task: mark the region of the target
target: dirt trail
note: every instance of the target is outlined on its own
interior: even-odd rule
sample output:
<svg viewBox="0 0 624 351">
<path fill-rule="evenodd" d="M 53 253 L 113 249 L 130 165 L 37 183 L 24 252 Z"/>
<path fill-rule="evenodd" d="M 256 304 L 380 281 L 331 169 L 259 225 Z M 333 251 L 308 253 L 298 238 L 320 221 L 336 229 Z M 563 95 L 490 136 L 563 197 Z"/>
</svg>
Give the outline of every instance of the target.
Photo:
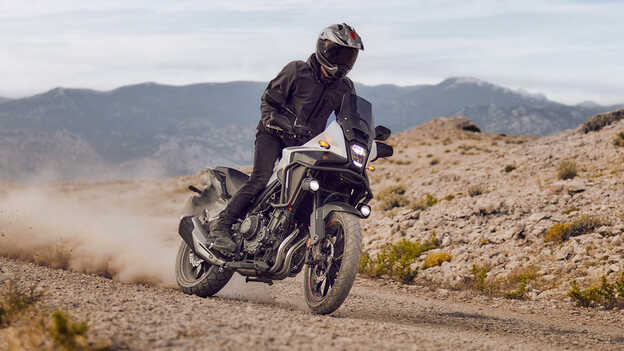
<svg viewBox="0 0 624 351">
<path fill-rule="evenodd" d="M 358 280 L 346 303 L 331 316 L 316 316 L 308 312 L 303 303 L 300 280 L 287 280 L 270 287 L 256 283 L 247 285 L 238 277 L 218 297 L 203 299 L 186 295 L 175 289 L 120 282 L 97 276 L 44 267 L 0 257 L 2 270 L 27 285 L 36 282 L 46 291 L 45 304 L 64 309 L 92 323 L 95 337 L 111 340 L 122 349 L 183 350 L 208 350 L 272 349 L 283 350 L 330 349 L 384 350 L 411 349 L 511 350 L 562 349 L 624 350 L 624 333 L 621 328 L 624 314 L 620 312 L 578 309 L 565 302 L 533 302 L 487 299 L 456 292 L 430 291 L 424 287 L 379 286 L 379 281 Z"/>
</svg>

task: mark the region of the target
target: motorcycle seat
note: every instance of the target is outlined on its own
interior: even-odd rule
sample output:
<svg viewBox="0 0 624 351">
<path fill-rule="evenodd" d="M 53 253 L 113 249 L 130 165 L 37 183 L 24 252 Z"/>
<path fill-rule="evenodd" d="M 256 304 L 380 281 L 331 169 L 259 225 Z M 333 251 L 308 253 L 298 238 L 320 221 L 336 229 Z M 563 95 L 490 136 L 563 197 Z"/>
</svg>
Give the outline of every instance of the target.
<svg viewBox="0 0 624 351">
<path fill-rule="evenodd" d="M 222 176 L 225 181 L 225 189 L 230 197 L 233 195 L 246 183 L 249 178 L 249 175 L 235 169 L 226 167 L 216 167 L 214 170 Z"/>
</svg>

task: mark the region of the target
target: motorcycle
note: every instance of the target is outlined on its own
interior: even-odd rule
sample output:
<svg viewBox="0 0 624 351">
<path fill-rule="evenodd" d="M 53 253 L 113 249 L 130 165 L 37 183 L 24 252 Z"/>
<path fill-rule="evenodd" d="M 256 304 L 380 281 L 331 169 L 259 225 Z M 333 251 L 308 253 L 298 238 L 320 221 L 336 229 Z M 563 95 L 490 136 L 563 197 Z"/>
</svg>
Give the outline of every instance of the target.
<svg viewBox="0 0 624 351">
<path fill-rule="evenodd" d="M 233 238 L 238 247 L 233 257 L 225 257 L 209 246 L 209 224 L 227 204 L 228 199 L 249 179 L 247 175 L 235 169 L 222 167 L 207 170 L 208 180 L 203 191 L 193 186 L 188 188 L 196 193 L 188 202 L 188 215 L 181 219 L 178 231 L 183 240 L 179 248 L 176 261 L 176 276 L 178 285 L 184 293 L 205 297 L 214 295 L 225 286 L 235 271 L 246 278 L 246 282 L 260 282 L 270 284 L 274 281 L 296 276 L 303 270 L 305 300 L 311 311 L 318 314 L 329 314 L 341 306 L 351 290 L 358 270 L 361 251 L 362 236 L 359 220 L 370 216 L 371 208 L 368 204 L 373 197 L 367 173 L 375 169 L 370 165 L 375 159 L 393 156 L 393 147 L 383 143 L 391 134 L 388 128 L 374 125 L 371 103 L 354 94 L 346 94 L 343 99 L 341 109 L 335 121 L 330 123 L 323 132 L 300 146 L 284 148 L 280 159 L 265 190 L 255 199 L 245 217 L 232 226 Z"/>
</svg>

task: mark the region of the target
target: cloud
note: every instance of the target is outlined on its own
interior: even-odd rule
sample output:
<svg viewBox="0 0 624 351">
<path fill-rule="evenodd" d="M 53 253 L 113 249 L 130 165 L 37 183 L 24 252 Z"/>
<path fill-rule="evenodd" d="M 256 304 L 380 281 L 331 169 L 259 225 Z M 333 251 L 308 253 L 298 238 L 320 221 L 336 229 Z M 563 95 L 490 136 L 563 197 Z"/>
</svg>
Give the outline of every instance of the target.
<svg viewBox="0 0 624 351">
<path fill-rule="evenodd" d="M 54 2 L 0 2 L 0 64 L 7 72 L 0 87 L 0 94 L 14 95 L 38 92 L 54 86 L 82 86 L 103 89 L 141 81 L 155 81 L 178 84 L 202 81 L 268 80 L 289 60 L 306 58 L 312 52 L 316 36 L 323 26 L 339 21 L 351 22 L 363 36 L 366 48 L 352 74 L 353 79 L 369 84 L 386 83 L 414 84 L 435 82 L 454 75 L 476 76 L 502 84 L 544 92 L 567 103 L 589 98 L 606 103 L 621 102 L 624 82 L 616 77 L 623 71 L 619 63 L 624 54 L 620 39 L 624 26 L 617 16 L 624 10 L 622 2 L 596 1 L 522 1 L 494 0 L 440 1 L 426 0 L 409 2 L 393 0 L 379 1 L 262 1 L 242 0 L 233 2 L 179 1 L 123 1 L 89 2 L 59 0 Z"/>
</svg>

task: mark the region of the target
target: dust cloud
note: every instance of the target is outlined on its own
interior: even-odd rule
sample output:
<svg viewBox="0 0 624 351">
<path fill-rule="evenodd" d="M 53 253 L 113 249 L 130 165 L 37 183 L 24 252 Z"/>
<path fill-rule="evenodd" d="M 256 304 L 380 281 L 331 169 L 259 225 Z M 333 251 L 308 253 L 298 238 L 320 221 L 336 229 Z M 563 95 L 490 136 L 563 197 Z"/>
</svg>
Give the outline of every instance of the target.
<svg viewBox="0 0 624 351">
<path fill-rule="evenodd" d="M 177 217 L 174 212 L 169 216 L 160 215 L 153 209 L 159 207 L 144 197 L 133 198 L 131 189 L 140 186 L 128 181 L 101 185 L 65 186 L 54 187 L 25 186 L 0 192 L 0 255 L 18 258 L 54 267 L 107 276 L 125 282 L 143 282 L 161 286 L 175 286 L 174 266 L 177 246 L 179 242 L 176 231 Z"/>
<path fill-rule="evenodd" d="M 177 250 L 181 241 L 177 233 L 178 221 L 185 203 L 190 194 L 186 188 L 190 183 L 200 186 L 208 181 L 203 174 L 193 176 L 145 180 L 126 180 L 28 185 L 0 182 L 0 255 L 12 257 L 53 267 L 100 275 L 124 282 L 138 282 L 164 287 L 177 288 L 174 271 Z M 285 304 L 292 307 L 294 303 L 276 301 L 271 287 L 261 283 L 246 283 L 243 277 L 236 274 L 218 295 L 225 298 L 267 304 Z"/>
</svg>

